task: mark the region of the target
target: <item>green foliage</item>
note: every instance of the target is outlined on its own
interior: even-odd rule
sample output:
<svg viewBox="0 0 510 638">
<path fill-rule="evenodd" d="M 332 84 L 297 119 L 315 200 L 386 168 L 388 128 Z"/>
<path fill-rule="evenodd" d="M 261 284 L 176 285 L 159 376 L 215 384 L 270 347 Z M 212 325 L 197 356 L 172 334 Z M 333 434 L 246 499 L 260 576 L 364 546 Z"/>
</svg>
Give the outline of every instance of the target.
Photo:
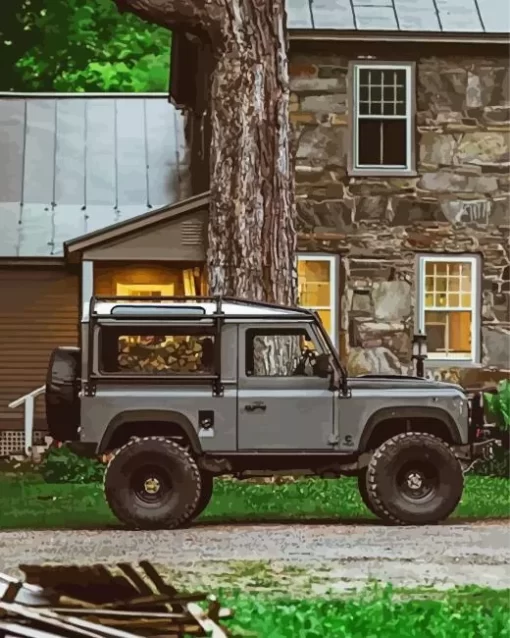
<svg viewBox="0 0 510 638">
<path fill-rule="evenodd" d="M 10 0 L 3 3 L 0 30 L 0 58 L 2 62 L 2 84 L 0 90 L 79 92 L 151 92 L 166 91 L 168 87 L 171 35 L 169 31 L 144 22 L 130 13 L 120 14 L 113 0 Z"/>
<path fill-rule="evenodd" d="M 64 446 L 60 448 L 50 448 L 43 458 L 40 467 L 41 474 L 44 480 L 49 483 L 81 483 L 97 483 L 101 481 L 104 473 L 104 465 L 95 460 L 77 456 Z"/>
<path fill-rule="evenodd" d="M 495 419 L 496 424 L 503 430 L 508 431 L 510 430 L 510 380 L 506 379 L 498 383 L 498 390 L 496 394 L 484 393 L 484 401 L 490 416 Z"/>
<path fill-rule="evenodd" d="M 217 480 L 210 505 L 201 516 L 201 520 L 220 523 L 258 521 L 276 521 L 287 522 L 303 520 L 342 522 L 373 518 L 360 500 L 355 479 L 342 478 L 338 480 L 302 480 L 293 484 L 275 485 L 248 484 L 235 481 Z M 41 481 L 2 478 L 0 482 L 0 528 L 65 528 L 115 525 L 119 524 L 108 509 L 100 483 L 81 484 L 73 483 L 48 484 Z M 508 518 L 510 514 L 510 484 L 507 479 L 475 476 L 467 476 L 464 496 L 452 518 Z M 91 477 L 94 471 L 102 475 L 102 466 L 83 472 L 83 476 Z M 73 469 L 68 475 L 75 477 L 80 475 Z M 66 452 L 56 451 L 51 453 L 65 456 Z M 79 460 L 85 464 L 91 464 L 86 460 Z"/>
<path fill-rule="evenodd" d="M 429 599 L 421 597 L 409 600 L 401 595 L 396 595 L 391 586 L 383 588 L 377 587 L 343 599 L 319 599 L 297 600 L 260 596 L 249 596 L 239 593 L 230 598 L 220 595 L 221 603 L 235 609 L 235 617 L 227 623 L 235 635 L 271 638 L 292 638 L 357 637 L 386 638 L 390 636 L 404 636 L 410 638 L 446 638 L 452 636 L 459 638 L 506 638 L 510 635 L 509 612 L 509 591 L 479 590 L 465 593 L 453 591 L 443 594 L 440 599 Z"/>
</svg>

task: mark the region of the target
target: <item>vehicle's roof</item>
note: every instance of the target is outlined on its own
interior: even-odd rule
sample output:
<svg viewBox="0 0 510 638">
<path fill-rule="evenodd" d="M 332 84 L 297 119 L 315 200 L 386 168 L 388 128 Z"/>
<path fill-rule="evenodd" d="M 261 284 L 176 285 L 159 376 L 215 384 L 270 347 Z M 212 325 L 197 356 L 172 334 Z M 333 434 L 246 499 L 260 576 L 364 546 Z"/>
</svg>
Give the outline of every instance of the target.
<svg viewBox="0 0 510 638">
<path fill-rule="evenodd" d="M 151 316 L 152 314 L 150 309 L 154 308 L 158 312 L 174 308 L 179 309 L 189 308 L 191 312 L 195 309 L 203 308 L 205 317 L 214 315 L 217 309 L 216 303 L 210 302 L 199 302 L 195 301 L 179 302 L 160 302 L 154 303 L 143 301 L 145 302 L 119 301 L 113 302 L 108 301 L 95 303 L 95 310 L 98 315 L 104 316 L 112 315 L 112 309 L 122 307 L 124 311 L 122 314 L 125 319 L 129 318 L 129 308 L 133 308 L 135 312 L 140 306 L 150 308 L 147 312 L 147 316 Z M 221 311 L 226 317 L 231 316 L 237 316 L 274 317 L 283 318 L 287 316 L 296 316 L 296 314 L 303 314 L 304 318 L 308 315 L 305 309 L 280 307 L 247 302 L 237 303 L 228 301 L 221 304 Z M 87 317 L 89 313 L 89 303 L 84 304 L 84 317 Z M 179 320 L 179 314 L 175 314 L 175 319 Z M 141 314 L 137 312 L 137 317 Z"/>
</svg>

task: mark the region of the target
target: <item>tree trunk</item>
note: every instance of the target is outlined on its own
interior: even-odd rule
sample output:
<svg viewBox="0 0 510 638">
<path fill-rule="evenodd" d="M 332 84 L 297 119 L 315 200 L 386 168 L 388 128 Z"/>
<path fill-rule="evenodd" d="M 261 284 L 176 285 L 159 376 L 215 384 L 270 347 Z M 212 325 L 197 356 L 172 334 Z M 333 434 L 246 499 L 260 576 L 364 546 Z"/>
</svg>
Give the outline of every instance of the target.
<svg viewBox="0 0 510 638">
<path fill-rule="evenodd" d="M 296 244 L 294 189 L 290 150 L 289 109 L 289 87 L 284 23 L 285 17 L 283 0 L 234 0 L 230 2 L 229 27 L 224 33 L 221 50 L 213 74 L 210 106 L 212 130 L 210 155 L 211 197 L 207 262 L 211 292 L 292 305 L 296 300 L 295 248 Z"/>
<path fill-rule="evenodd" d="M 289 115 L 289 83 L 287 53 L 285 0 L 115 0 L 120 10 L 128 10 L 149 21 L 172 28 L 178 24 L 191 31 L 205 33 L 211 42 L 214 56 L 209 108 L 212 131 L 210 165 L 211 200 L 209 217 L 207 267 L 210 293 L 294 305 L 297 297 L 297 277 L 295 261 L 296 242 L 294 184 Z M 256 372 L 264 374 L 291 374 L 299 358 L 299 339 L 284 337 L 265 337 L 259 345 Z"/>
<path fill-rule="evenodd" d="M 211 199 L 209 225 L 207 264 L 211 294 L 225 294 L 257 300 L 293 304 L 296 300 L 295 248 L 296 240 L 294 188 L 289 119 L 289 83 L 287 57 L 285 0 L 115 0 L 120 10 L 133 12 L 143 19 L 172 29 L 177 26 L 206 36 L 212 44 L 215 64 L 211 79 L 210 112 L 212 131 L 210 158 Z"/>
</svg>

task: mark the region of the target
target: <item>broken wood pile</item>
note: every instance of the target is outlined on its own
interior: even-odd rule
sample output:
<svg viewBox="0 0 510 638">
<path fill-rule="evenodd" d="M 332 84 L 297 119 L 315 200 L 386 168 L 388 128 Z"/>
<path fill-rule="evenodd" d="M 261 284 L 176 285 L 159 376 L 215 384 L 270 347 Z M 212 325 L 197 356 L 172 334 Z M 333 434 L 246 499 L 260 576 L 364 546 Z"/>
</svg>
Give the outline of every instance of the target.
<svg viewBox="0 0 510 638">
<path fill-rule="evenodd" d="M 232 617 L 232 611 L 222 608 L 215 598 L 204 593 L 182 594 L 165 582 L 158 572 L 149 562 L 143 561 L 137 566 L 123 562 L 111 568 L 103 565 L 79 566 L 19 566 L 25 577 L 25 582 L 6 578 L 7 585 L 2 594 L 0 588 L 0 638 L 132 638 L 138 636 L 157 638 L 177 638 L 185 636 L 209 636 L 213 638 L 226 638 L 233 635 L 220 625 L 222 619 Z M 21 593 L 25 593 L 30 586 L 30 604 L 24 603 Z M 209 603 L 206 611 L 197 603 L 202 601 Z"/>
</svg>

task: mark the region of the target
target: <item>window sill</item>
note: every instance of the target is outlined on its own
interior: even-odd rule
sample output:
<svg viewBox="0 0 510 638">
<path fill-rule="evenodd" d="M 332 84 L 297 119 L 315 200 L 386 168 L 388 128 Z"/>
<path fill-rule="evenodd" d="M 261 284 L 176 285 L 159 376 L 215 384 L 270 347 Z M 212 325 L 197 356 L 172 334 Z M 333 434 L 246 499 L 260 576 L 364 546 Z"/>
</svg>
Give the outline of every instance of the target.
<svg viewBox="0 0 510 638">
<path fill-rule="evenodd" d="M 383 177 L 387 178 L 398 177 L 417 177 L 418 175 L 417 171 L 404 169 L 400 170 L 396 169 L 387 170 L 361 169 L 351 169 L 347 171 L 349 177 Z"/>
</svg>

